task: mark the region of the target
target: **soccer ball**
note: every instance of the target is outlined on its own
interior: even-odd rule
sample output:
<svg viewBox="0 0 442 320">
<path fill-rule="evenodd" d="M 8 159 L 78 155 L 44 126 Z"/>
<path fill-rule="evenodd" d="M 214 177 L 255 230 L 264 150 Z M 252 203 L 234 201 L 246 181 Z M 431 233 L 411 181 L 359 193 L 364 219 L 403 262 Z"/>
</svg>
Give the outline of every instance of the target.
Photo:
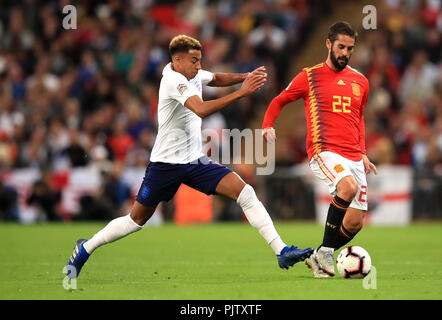
<svg viewBox="0 0 442 320">
<path fill-rule="evenodd" d="M 371 258 L 366 250 L 359 246 L 349 246 L 341 251 L 337 257 L 336 263 L 339 274 L 344 278 L 363 278 L 370 272 L 371 268 Z"/>
</svg>

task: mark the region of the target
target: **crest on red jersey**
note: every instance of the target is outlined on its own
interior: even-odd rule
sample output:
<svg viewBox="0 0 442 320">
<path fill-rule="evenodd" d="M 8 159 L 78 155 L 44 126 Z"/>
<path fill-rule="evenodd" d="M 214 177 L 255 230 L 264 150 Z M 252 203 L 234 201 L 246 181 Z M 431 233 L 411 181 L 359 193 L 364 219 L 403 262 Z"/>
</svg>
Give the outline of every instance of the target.
<svg viewBox="0 0 442 320">
<path fill-rule="evenodd" d="M 352 89 L 352 91 L 353 95 L 358 96 L 360 96 L 361 92 L 360 94 L 360 88 L 359 84 L 355 83 L 351 83 Z"/>
</svg>

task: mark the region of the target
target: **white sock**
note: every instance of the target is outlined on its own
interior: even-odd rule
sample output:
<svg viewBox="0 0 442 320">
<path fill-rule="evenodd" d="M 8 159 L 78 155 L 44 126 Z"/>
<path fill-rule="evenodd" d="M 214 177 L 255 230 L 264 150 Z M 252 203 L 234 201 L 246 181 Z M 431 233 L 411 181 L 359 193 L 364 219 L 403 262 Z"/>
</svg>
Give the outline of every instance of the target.
<svg viewBox="0 0 442 320">
<path fill-rule="evenodd" d="M 281 239 L 279 235 L 274 227 L 273 223 L 267 211 L 263 205 L 258 199 L 254 190 L 251 186 L 247 184 L 242 190 L 237 200 L 237 202 L 241 207 L 249 222 L 254 228 L 258 230 L 261 235 L 271 247 L 275 253 L 275 254 L 279 254 L 286 245 Z"/>
<path fill-rule="evenodd" d="M 134 232 L 141 230 L 143 227 L 136 224 L 128 214 L 124 216 L 117 218 L 109 222 L 104 228 L 94 235 L 91 239 L 84 243 L 84 247 L 86 251 L 90 254 L 97 248 L 105 244 L 115 241 L 128 235 Z"/>
</svg>

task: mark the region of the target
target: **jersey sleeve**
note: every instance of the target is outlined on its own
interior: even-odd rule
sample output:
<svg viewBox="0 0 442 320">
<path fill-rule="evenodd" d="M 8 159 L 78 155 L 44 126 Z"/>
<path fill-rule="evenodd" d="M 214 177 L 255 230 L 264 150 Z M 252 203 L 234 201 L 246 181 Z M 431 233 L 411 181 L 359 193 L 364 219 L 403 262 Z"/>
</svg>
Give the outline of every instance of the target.
<svg viewBox="0 0 442 320">
<path fill-rule="evenodd" d="M 214 76 L 215 75 L 211 72 L 204 70 L 202 70 L 202 69 L 198 71 L 198 76 L 200 77 L 202 84 L 202 85 L 206 85 L 212 81 Z"/>
<path fill-rule="evenodd" d="M 167 89 L 169 98 L 175 100 L 184 105 L 188 98 L 195 95 L 198 95 L 198 92 L 192 87 L 187 79 L 183 76 L 175 76 L 168 79 Z"/>
<path fill-rule="evenodd" d="M 283 91 L 289 100 L 289 102 L 295 101 L 301 98 L 304 98 L 308 95 L 309 91 L 309 85 L 308 83 L 307 72 L 304 70 L 298 74 L 291 82 L 285 90 Z"/>
<path fill-rule="evenodd" d="M 365 129 L 365 124 L 364 113 L 366 104 L 368 100 L 369 88 L 369 84 L 367 79 L 361 106 L 361 112 L 359 130 L 360 130 L 359 134 L 360 138 L 360 143 L 361 153 L 366 154 L 366 150 Z"/>
<path fill-rule="evenodd" d="M 272 100 L 265 114 L 263 123 L 261 128 L 273 127 L 274 122 L 285 105 L 301 98 L 305 98 L 309 92 L 309 88 L 306 70 L 302 70 L 304 71 L 300 72 L 280 94 Z"/>
</svg>

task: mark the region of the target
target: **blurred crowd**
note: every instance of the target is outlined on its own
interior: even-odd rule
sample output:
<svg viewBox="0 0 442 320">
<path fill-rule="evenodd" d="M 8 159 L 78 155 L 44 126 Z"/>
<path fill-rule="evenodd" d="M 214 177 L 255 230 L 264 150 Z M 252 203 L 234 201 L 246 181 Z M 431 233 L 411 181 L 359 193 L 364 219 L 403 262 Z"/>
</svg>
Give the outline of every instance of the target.
<svg viewBox="0 0 442 320">
<path fill-rule="evenodd" d="M 146 167 L 157 129 L 156 113 L 159 83 L 163 66 L 169 62 L 168 43 L 176 34 L 188 34 L 200 40 L 203 46 L 203 67 L 214 72 L 247 72 L 264 64 L 269 74 L 268 82 L 260 94 L 240 100 L 230 107 L 204 121 L 206 127 L 246 129 L 264 102 L 269 101 L 287 85 L 291 61 L 321 18 L 333 13 L 332 1 L 274 0 L 213 1 L 209 0 L 160 1 L 150 0 L 89 0 L 67 1 L 11 0 L 1 2 L 0 19 L 0 170 L 34 167 L 46 173 L 69 168 L 99 165 L 104 175 L 118 185 L 122 167 Z M 441 163 L 442 141 L 442 66 L 440 61 L 442 25 L 441 3 L 437 0 L 383 0 L 378 11 L 378 30 L 360 30 L 355 53 L 350 64 L 364 73 L 370 81 L 370 97 L 365 113 L 368 156 L 377 164 L 402 164 L 414 166 Z M 75 5 L 77 18 L 77 29 L 64 29 L 62 8 L 67 5 Z M 224 95 L 231 89 L 210 87 L 205 93 L 206 100 Z M 304 139 L 294 135 L 291 147 L 304 151 Z M 49 181 L 49 197 L 56 203 L 59 195 L 52 193 Z M 293 157 L 293 163 L 305 161 L 304 157 Z M 5 198 L 3 190 L 14 191 L 0 187 L 0 199 Z M 41 179 L 35 189 L 42 191 Z M 116 206 L 124 205 L 121 200 Z"/>
<path fill-rule="evenodd" d="M 113 168 L 130 166 L 144 168 L 148 162 L 157 127 L 156 114 L 159 84 L 163 67 L 169 62 L 168 45 L 172 37 L 178 34 L 188 34 L 200 40 L 203 46 L 203 64 L 205 69 L 224 72 L 247 72 L 264 64 L 271 76 L 264 94 L 273 95 L 284 85 L 290 57 L 294 50 L 305 38 L 317 18 L 328 12 L 328 2 L 299 0 L 283 1 L 221 1 L 199 0 L 171 1 L 137 0 L 127 1 L 111 0 L 47 1 L 31 0 L 1 2 L 0 22 L 0 168 L 3 172 L 15 168 L 38 168 L 45 175 L 65 169 L 94 165 L 99 166 L 104 175 L 118 182 L 121 171 Z M 246 128 L 255 113 L 257 97 L 242 100 L 206 122 L 205 126 L 214 125 L 218 128 Z M 51 194 L 51 179 L 41 178 L 34 186 L 36 193 L 49 195 L 52 204 L 60 197 Z M 65 29 L 63 22 L 69 12 L 61 13 L 66 5 L 74 5 L 76 12 L 76 29 Z M 227 89 L 219 88 L 205 91 L 206 98 L 211 99 L 225 94 Z M 37 203 L 42 197 L 29 196 L 28 204 Z"/>
<path fill-rule="evenodd" d="M 440 0 L 381 0 L 377 8 L 377 28 L 365 30 L 359 25 L 358 30 L 359 36 L 349 65 L 360 71 L 368 78 L 370 85 L 369 99 L 365 109 L 366 140 L 368 157 L 377 164 L 389 164 L 406 165 L 418 170 L 430 167 L 436 170 L 435 175 L 442 176 L 442 101 L 442 65 L 441 61 L 442 45 L 442 6 Z M 294 132 L 290 142 L 291 157 L 296 164 L 305 161 L 305 128 L 298 127 Z"/>
<path fill-rule="evenodd" d="M 373 160 L 379 163 L 410 165 L 416 168 L 429 164 L 442 164 L 442 65 L 441 61 L 442 47 L 442 11 L 441 2 L 437 0 L 418 1 L 412 0 L 403 1 L 393 0 L 385 0 L 378 10 L 380 27 L 377 32 L 367 31 L 363 32 L 354 59 L 370 81 L 370 94 L 365 115 L 368 153 Z"/>
</svg>

